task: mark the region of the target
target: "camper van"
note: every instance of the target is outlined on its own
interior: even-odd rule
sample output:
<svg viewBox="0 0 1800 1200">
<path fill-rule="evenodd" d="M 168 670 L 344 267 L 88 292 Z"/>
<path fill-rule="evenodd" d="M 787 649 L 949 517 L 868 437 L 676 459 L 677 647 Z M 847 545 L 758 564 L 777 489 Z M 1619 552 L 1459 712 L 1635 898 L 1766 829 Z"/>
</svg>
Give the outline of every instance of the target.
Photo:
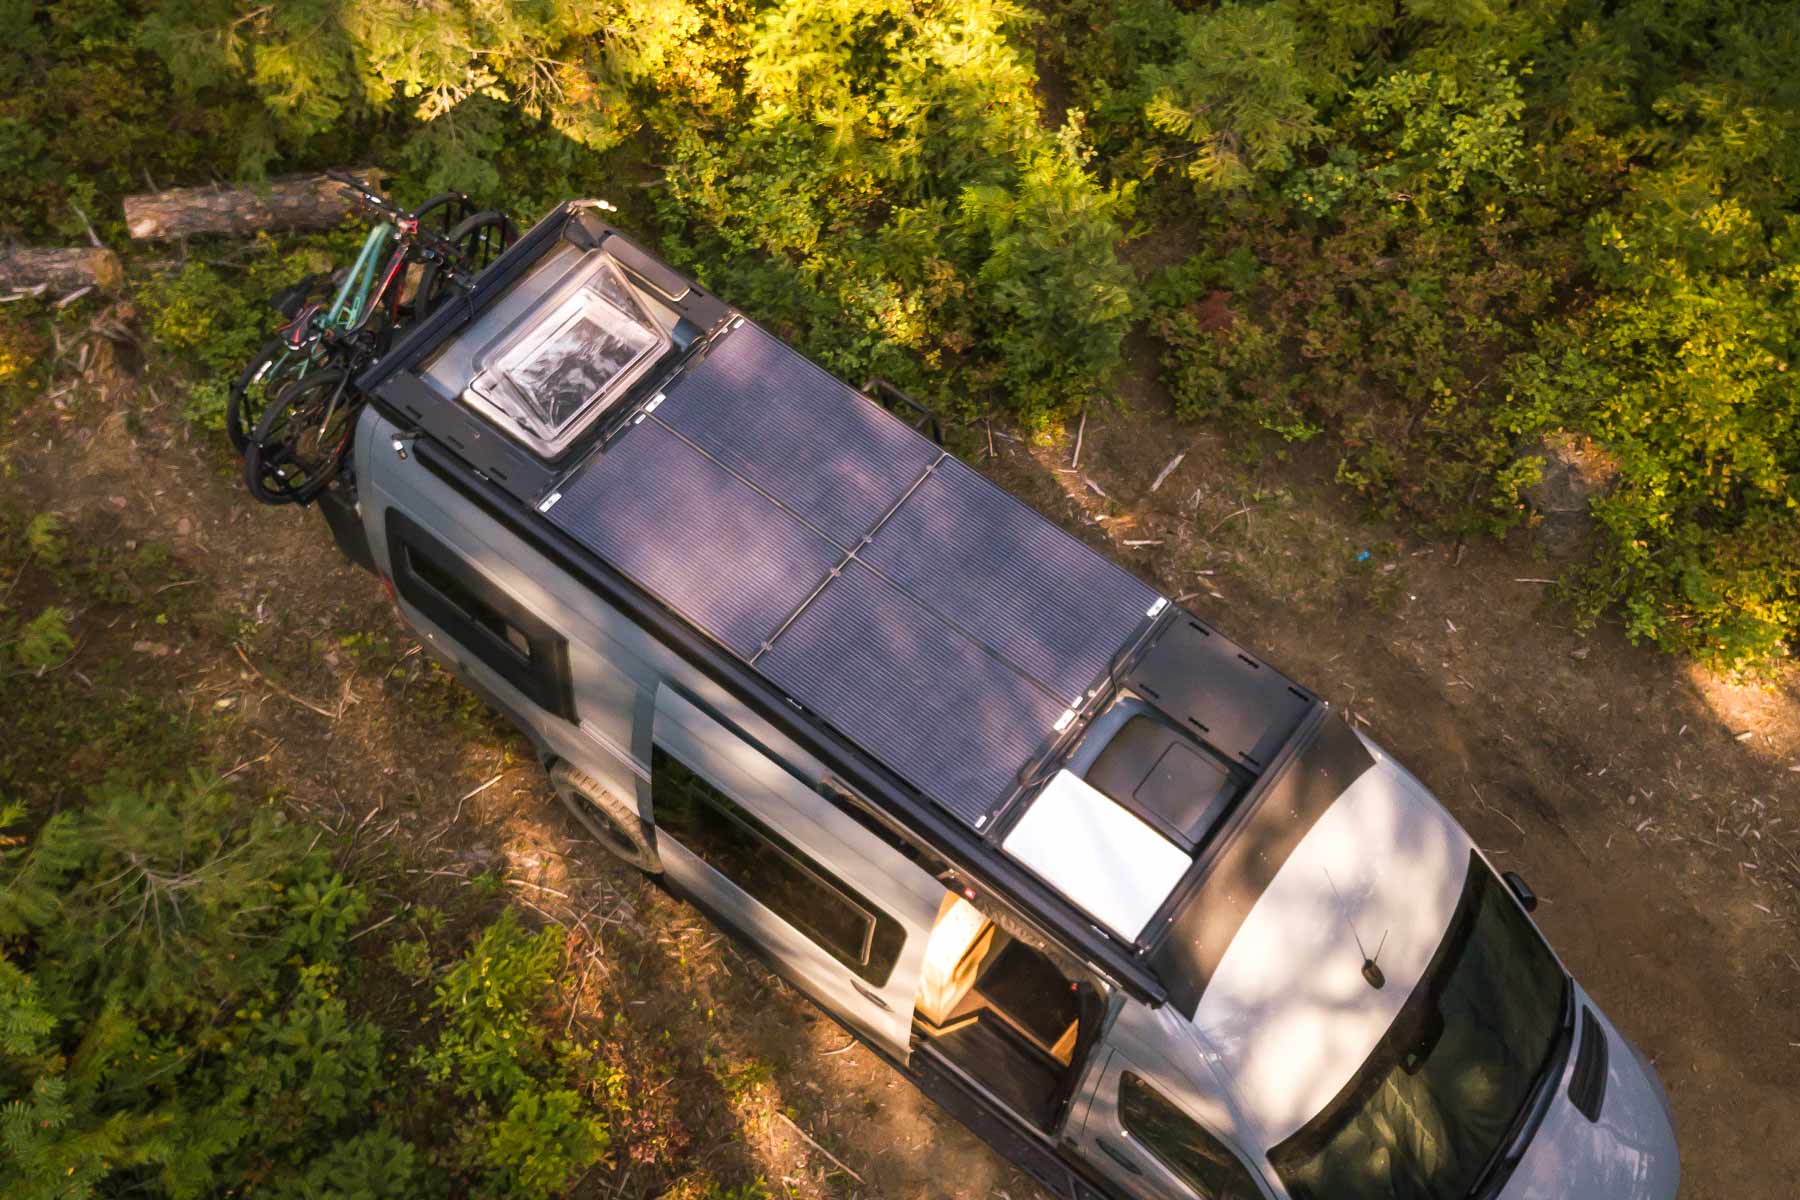
<svg viewBox="0 0 1800 1200">
<path fill-rule="evenodd" d="M 1136 1200 L 1671 1200 L 1679 1168 L 1666 1097 L 1646 1060 L 1572 979 L 1531 919 L 1536 898 L 1517 874 L 1499 872 L 1418 780 L 1307 688 L 1003 491 L 927 437 L 931 421 L 890 388 L 848 386 L 609 225 L 601 202 L 564 204 L 367 369 L 349 471 L 320 503 L 341 546 L 383 580 L 426 648 L 530 738 L 559 797 L 597 844 L 699 909 L 1055 1197 Z"/>
</svg>

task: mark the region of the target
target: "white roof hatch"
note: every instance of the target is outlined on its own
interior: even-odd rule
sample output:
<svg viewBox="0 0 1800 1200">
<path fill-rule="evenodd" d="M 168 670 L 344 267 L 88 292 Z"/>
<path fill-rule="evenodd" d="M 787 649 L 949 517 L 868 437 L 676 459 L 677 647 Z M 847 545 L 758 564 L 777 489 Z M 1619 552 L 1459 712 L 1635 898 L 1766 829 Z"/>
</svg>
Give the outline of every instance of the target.
<svg viewBox="0 0 1800 1200">
<path fill-rule="evenodd" d="M 1135 940 L 1192 863 L 1189 855 L 1144 821 L 1070 771 L 1062 770 L 1043 788 L 1001 844 L 1005 853 L 1037 874 L 1083 910 L 1124 939 Z"/>
</svg>

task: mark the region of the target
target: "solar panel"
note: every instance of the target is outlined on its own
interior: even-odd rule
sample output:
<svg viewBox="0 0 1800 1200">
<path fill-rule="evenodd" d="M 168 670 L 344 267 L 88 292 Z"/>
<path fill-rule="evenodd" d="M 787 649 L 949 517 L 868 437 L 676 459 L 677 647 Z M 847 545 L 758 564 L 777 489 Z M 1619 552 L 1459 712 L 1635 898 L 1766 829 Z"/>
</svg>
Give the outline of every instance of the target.
<svg viewBox="0 0 1800 1200">
<path fill-rule="evenodd" d="M 1069 704 L 1093 683 L 1119 648 L 1135 633 L 1158 598 L 1156 592 L 957 460 L 944 461 L 905 501 L 859 556 L 931 608 L 938 611 Z"/>
<path fill-rule="evenodd" d="M 843 555 L 828 541 L 767 502 L 739 478 L 651 419 L 628 430 L 605 453 L 565 483 L 561 498 L 547 513 L 548 519 L 742 657 L 749 659 L 820 583 Z"/>
<path fill-rule="evenodd" d="M 978 829 L 1015 790 L 1018 771 L 1043 750 L 1065 708 L 1075 704 L 1144 621 L 1156 593 L 757 327 L 746 325 L 728 332 L 701 361 L 669 386 L 647 416 L 567 481 L 548 518 L 741 657 L 920 791 Z"/>
<path fill-rule="evenodd" d="M 853 562 L 807 605 L 756 664 L 760 672 L 963 821 L 977 827 L 1013 789 L 1016 772 L 1045 744 L 1065 704 L 866 568 Z"/>
<path fill-rule="evenodd" d="M 942 452 L 892 416 L 756 326 L 746 324 L 730 331 L 702 362 L 678 380 L 654 415 L 846 548 L 856 545 Z"/>
</svg>

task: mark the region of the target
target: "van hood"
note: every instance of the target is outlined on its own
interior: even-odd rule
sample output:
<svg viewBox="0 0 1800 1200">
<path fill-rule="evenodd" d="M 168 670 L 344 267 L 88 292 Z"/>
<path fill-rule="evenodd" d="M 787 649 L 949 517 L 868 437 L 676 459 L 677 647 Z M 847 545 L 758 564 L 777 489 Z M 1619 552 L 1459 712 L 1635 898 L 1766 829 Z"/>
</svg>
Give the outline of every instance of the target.
<svg viewBox="0 0 1800 1200">
<path fill-rule="evenodd" d="M 1559 1083 L 1556 1097 L 1499 1196 L 1504 1200 L 1563 1200 L 1567 1197 L 1594 1197 L 1609 1200 L 1675 1200 L 1679 1178 L 1677 1146 L 1666 1097 L 1653 1071 L 1638 1050 L 1576 989 L 1582 1004 L 1593 1013 L 1607 1041 L 1606 1083 L 1597 1120 L 1591 1121 L 1569 1100 L 1568 1085 L 1575 1055 Z"/>
<path fill-rule="evenodd" d="M 1400 766 L 1367 740 L 1363 742 L 1374 761 L 1320 816 L 1281 866 L 1228 945 L 1193 1014 L 1194 1029 L 1208 1044 L 1240 1107 L 1240 1119 L 1255 1126 L 1263 1146 L 1274 1146 L 1300 1128 L 1338 1094 L 1384 1036 L 1434 956 L 1459 901 L 1469 867 L 1472 842 L 1443 808 Z M 1365 955 L 1375 959 L 1382 986 L 1374 987 L 1364 973 Z"/>
</svg>

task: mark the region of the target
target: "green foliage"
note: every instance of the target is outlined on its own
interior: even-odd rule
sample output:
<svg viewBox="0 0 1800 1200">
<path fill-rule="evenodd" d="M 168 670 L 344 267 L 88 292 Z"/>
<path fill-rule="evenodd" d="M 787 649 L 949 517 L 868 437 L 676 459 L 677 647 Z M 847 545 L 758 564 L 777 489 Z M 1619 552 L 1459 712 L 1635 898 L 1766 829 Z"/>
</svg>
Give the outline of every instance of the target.
<svg viewBox="0 0 1800 1200">
<path fill-rule="evenodd" d="M 531 1068 L 547 1059 L 548 1047 L 532 1022 L 533 1008 L 544 1001 L 559 954 L 559 939 L 553 929 L 534 936 L 525 934 L 509 911 L 485 932 L 463 961 L 453 966 L 438 985 L 433 1005 L 447 1020 L 438 1044 L 415 1058 L 433 1082 L 447 1082 L 458 1096 L 468 1098 L 508 1096 L 529 1081 Z"/>
<path fill-rule="evenodd" d="M 1094 178 L 1078 113 L 1056 132 L 1043 128 L 1030 60 L 1019 44 L 1025 14 L 998 0 L 951 7 L 880 0 L 795 0 L 769 9 L 742 58 L 720 58 L 717 69 L 739 73 L 744 91 L 737 98 L 659 96 L 644 109 L 672 162 L 653 210 L 667 247 L 735 301 L 777 321 L 835 370 L 852 379 L 881 374 L 948 408 L 966 412 L 1003 404 L 1034 423 L 1068 411 L 1098 395 L 1115 366 L 1131 314 L 1130 274 L 1114 252 L 1130 209 L 1130 185 L 1104 186 Z"/>
<path fill-rule="evenodd" d="M 1617 282 L 1587 310 L 1544 332 L 1539 348 L 1513 360 L 1510 422 L 1522 433 L 1570 426 L 1594 435 L 1618 461 L 1618 484 L 1595 502 L 1595 514 L 1608 536 L 1603 554 L 1582 571 L 1588 615 L 1617 604 L 1630 634 L 1741 666 L 1772 658 L 1800 626 L 1800 390 L 1789 359 L 1800 340 L 1796 295 L 1800 272 L 1793 217 L 1782 221 L 1774 238 L 1741 204 L 1703 204 L 1679 220 L 1665 210 L 1599 218 L 1589 227 L 1595 266 Z"/>
<path fill-rule="evenodd" d="M 1110 124 L 1095 136 L 1152 172 L 1153 206 L 1168 219 L 1194 222 L 1203 238 L 1186 286 L 1158 290 L 1152 326 L 1166 344 L 1165 377 L 1182 414 L 1251 423 L 1290 439 L 1324 433 L 1339 453 L 1339 478 L 1385 512 L 1411 514 L 1459 532 L 1500 532 L 1533 518 L 1526 496 L 1541 464 L 1532 451 L 1547 435 L 1589 438 L 1617 464 L 1617 479 L 1592 502 L 1599 536 L 1593 559 L 1570 566 L 1570 581 L 1583 614 L 1622 613 L 1629 633 L 1733 667 L 1773 661 L 1800 635 L 1800 401 L 1792 381 L 1794 285 L 1800 266 L 1800 84 L 1790 66 L 1800 21 L 1792 6 L 1754 0 L 1720 9 L 1698 3 L 1420 2 L 1396 8 L 1347 0 L 1273 0 L 1182 15 L 1174 39 L 1146 32 L 1159 0 L 1131 0 L 1121 29 L 1099 27 L 1099 5 L 1075 5 L 1065 71 L 1107 73 L 1078 85 Z M 1198 278 L 1229 255 L 1250 255 L 1262 268 L 1256 279 Z M 1187 151 L 1134 150 L 1157 138 Z M 1204 208 L 1194 209 L 1188 181 L 1200 182 Z"/>
<path fill-rule="evenodd" d="M 460 1166 L 479 1175 L 488 1194 L 534 1199 L 554 1195 L 568 1181 L 604 1159 L 610 1140 L 607 1124 L 566 1081 L 567 1065 L 577 1055 L 573 1045 L 551 1038 L 537 1014 L 553 988 L 555 971 L 561 960 L 561 938 L 555 929 L 528 935 L 507 909 L 439 983 L 432 1005 L 444 1022 L 436 1044 L 418 1051 L 413 1060 L 429 1080 L 471 1105 L 457 1122 L 456 1155 Z"/>
<path fill-rule="evenodd" d="M 449 1172 L 477 1178 L 485 1194 L 548 1198 L 603 1156 L 609 1134 L 603 1117 L 569 1082 L 572 1049 L 553 1042 L 537 1016 L 559 949 L 555 934 L 528 936 L 506 915 L 449 971 L 436 1001 L 437 1043 L 420 1055 L 427 1072 L 395 1071 L 394 1034 L 360 1011 L 345 987 L 359 969 L 349 949 L 369 902 L 304 835 L 197 778 L 161 785 L 105 784 L 82 805 L 50 816 L 29 836 L 0 839 L 0 1188 L 11 1197 L 75 1197 L 131 1191 L 175 1198 L 261 1190 L 278 1197 L 395 1198 L 445 1193 Z M 27 814 L 16 803 L 0 813 L 0 830 L 20 828 Z"/>
<path fill-rule="evenodd" d="M 1172 62 L 1147 66 L 1142 83 L 1151 92 L 1145 111 L 1154 128 L 1194 145 L 1184 172 L 1204 189 L 1244 187 L 1256 176 L 1280 173 L 1293 165 L 1297 153 L 1321 137 L 1298 54 L 1299 35 L 1294 20 L 1281 6 L 1226 3 L 1208 11 L 1185 14 L 1180 18 L 1180 45 Z"/>
<path fill-rule="evenodd" d="M 18 663 L 27 670 L 40 670 L 54 666 L 61 662 L 74 647 L 74 640 L 68 631 L 68 623 L 72 615 L 67 609 L 50 605 L 21 627 L 13 640 L 12 652 Z"/>
<path fill-rule="evenodd" d="M 186 417 L 210 430 L 222 430 L 229 387 L 279 324 L 279 315 L 268 305 L 269 298 L 294 280 L 343 262 L 361 234 L 348 230 L 339 234 L 276 241 L 264 235 L 248 245 L 235 261 L 211 262 L 195 259 L 174 272 L 152 277 L 139 291 L 147 326 L 167 364 L 190 382 L 181 404 Z"/>
<path fill-rule="evenodd" d="M 1472 84 L 1441 72 L 1397 70 L 1350 96 L 1363 132 L 1387 147 L 1388 162 L 1367 174 L 1370 182 L 1388 199 L 1411 204 L 1423 222 L 1441 207 L 1460 212 L 1472 198 L 1487 198 L 1491 215 L 1521 187 L 1520 171 L 1523 157 L 1521 80 L 1504 61 L 1474 63 Z"/>
</svg>

